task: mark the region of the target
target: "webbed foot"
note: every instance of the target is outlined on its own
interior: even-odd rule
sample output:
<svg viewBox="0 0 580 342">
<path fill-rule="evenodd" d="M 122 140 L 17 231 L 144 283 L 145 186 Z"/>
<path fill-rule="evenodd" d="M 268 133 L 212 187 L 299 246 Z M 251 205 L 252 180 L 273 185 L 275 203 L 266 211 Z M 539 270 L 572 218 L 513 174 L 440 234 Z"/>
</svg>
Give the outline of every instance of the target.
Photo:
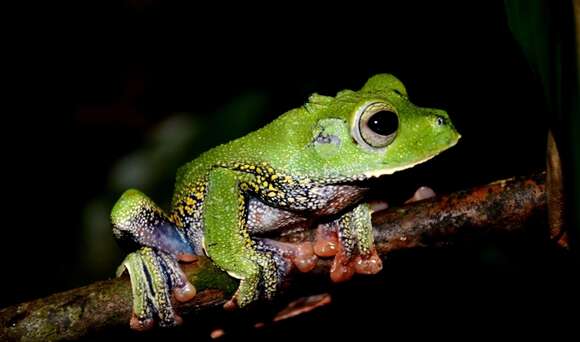
<svg viewBox="0 0 580 342">
<path fill-rule="evenodd" d="M 246 250 L 246 254 L 240 257 L 239 262 L 244 264 L 238 273 L 228 272 L 232 277 L 240 279 L 238 288 L 230 300 L 223 305 L 226 310 L 231 310 L 240 307 L 244 307 L 261 298 L 268 300 L 272 299 L 279 290 L 285 275 L 288 269 L 288 265 L 284 259 L 278 259 L 274 257 L 273 253 L 266 251 L 252 250 Z"/>
<path fill-rule="evenodd" d="M 238 289 L 231 299 L 224 306 L 225 309 L 230 310 L 236 308 L 245 306 L 261 298 L 271 300 L 281 289 L 287 276 L 290 272 L 293 266 L 303 272 L 307 272 L 313 269 L 318 258 L 314 253 L 310 242 L 296 244 L 290 243 L 286 243 L 268 239 L 257 239 L 252 249 L 246 250 L 246 255 L 242 260 L 251 261 L 243 266 L 243 274 L 229 274 L 240 279 L 240 284 Z"/>
<path fill-rule="evenodd" d="M 139 250 L 128 255 L 116 272 L 118 277 L 127 269 L 131 279 L 133 299 L 133 313 L 130 323 L 131 328 L 140 331 L 152 328 L 157 319 L 160 326 L 167 327 L 179 325 L 182 321 L 181 317 L 174 312 L 171 293 L 176 300 L 183 302 L 191 300 L 196 294 L 195 288 L 187 279 L 175 258 L 168 254 L 145 246 Z"/>
<path fill-rule="evenodd" d="M 133 315 L 130 324 L 133 329 L 144 330 L 151 328 L 155 320 L 159 320 L 159 326 L 175 326 L 181 322 L 181 318 L 174 312 L 171 301 L 172 296 L 179 301 L 187 301 L 193 298 L 196 292 L 194 287 L 187 279 L 180 267 L 178 261 L 191 261 L 195 259 L 193 247 L 187 240 L 183 231 L 174 224 L 152 200 L 137 190 L 128 190 L 121 197 L 114 206 L 111 215 L 114 235 L 120 244 L 130 248 L 133 252 L 127 256 L 117 271 L 119 276 L 126 268 L 130 273 L 133 296 Z"/>
</svg>

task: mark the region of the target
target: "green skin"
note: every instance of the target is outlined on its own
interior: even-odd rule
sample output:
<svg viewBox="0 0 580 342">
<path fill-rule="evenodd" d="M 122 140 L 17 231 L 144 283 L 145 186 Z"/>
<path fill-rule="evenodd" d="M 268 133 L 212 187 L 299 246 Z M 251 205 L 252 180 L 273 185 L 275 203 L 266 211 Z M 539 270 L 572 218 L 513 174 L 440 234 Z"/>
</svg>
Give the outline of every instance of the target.
<svg viewBox="0 0 580 342">
<path fill-rule="evenodd" d="M 412 167 L 429 159 L 456 144 L 460 137 L 444 111 L 417 107 L 409 101 L 403 84 L 392 75 L 382 74 L 371 77 L 360 91 L 343 90 L 334 97 L 313 94 L 304 106 L 289 111 L 266 126 L 243 137 L 210 150 L 184 166 L 178 172 L 171 212 L 165 215 L 148 197 L 136 190 L 129 190 L 122 195 L 111 213 L 114 236 L 132 250 L 120 269 L 128 268 L 133 285 L 134 311 L 133 329 L 148 328 L 156 318 L 162 326 L 176 325 L 180 320 L 171 307 L 170 294 L 172 289 L 178 299 L 189 299 L 192 290 L 179 267 L 178 260 L 188 260 L 191 255 L 206 255 L 219 267 L 240 281 L 239 288 L 228 305 L 244 306 L 260 298 L 270 298 L 275 295 L 292 265 L 289 261 L 297 252 L 290 247 L 276 244 L 262 236 L 266 233 L 326 218 L 329 227 L 336 227 L 342 262 L 355 259 L 368 260 L 373 253 L 371 210 L 362 200 L 365 188 L 362 182 L 367 179 L 389 174 Z M 379 121 L 380 130 L 368 123 L 382 110 L 395 119 L 395 125 Z"/>
</svg>

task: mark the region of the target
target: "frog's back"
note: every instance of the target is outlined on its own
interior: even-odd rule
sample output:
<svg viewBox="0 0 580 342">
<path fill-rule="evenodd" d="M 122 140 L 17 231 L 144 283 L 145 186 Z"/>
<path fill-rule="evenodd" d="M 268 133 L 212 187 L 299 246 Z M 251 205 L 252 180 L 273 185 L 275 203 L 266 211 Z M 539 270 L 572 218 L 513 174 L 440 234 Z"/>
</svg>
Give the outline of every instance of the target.
<svg viewBox="0 0 580 342">
<path fill-rule="evenodd" d="M 265 163 L 280 170 L 287 170 L 292 163 L 289 157 L 299 152 L 294 149 L 308 141 L 309 137 L 302 128 L 307 122 L 313 119 L 310 113 L 301 107 L 287 112 L 267 125 L 242 137 L 208 150 L 192 161 L 180 167 L 177 171 L 173 203 L 188 195 L 201 184 L 206 184 L 209 172 L 216 167 L 223 167 L 229 165 L 240 164 L 257 165 Z"/>
</svg>

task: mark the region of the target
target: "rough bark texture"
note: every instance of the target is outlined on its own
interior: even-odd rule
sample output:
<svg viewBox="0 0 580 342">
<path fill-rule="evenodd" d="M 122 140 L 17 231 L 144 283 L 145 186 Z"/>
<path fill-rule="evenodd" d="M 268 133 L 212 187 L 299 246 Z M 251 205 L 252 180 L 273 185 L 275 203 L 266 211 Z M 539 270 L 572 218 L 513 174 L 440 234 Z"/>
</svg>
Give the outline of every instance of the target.
<svg viewBox="0 0 580 342">
<path fill-rule="evenodd" d="M 541 173 L 530 177 L 498 181 L 481 187 L 381 211 L 375 214 L 373 218 L 375 240 L 378 251 L 383 256 L 391 251 L 422 246 L 429 246 L 441 244 L 458 235 L 496 231 L 511 232 L 522 228 L 527 220 L 536 215 L 546 215 L 546 198 L 544 184 L 545 174 Z M 48 297 L 10 307 L 0 310 L 0 340 L 46 341 L 78 338 L 97 331 L 119 326 L 127 326 L 131 315 L 131 290 L 128 276 L 121 278 L 97 282 L 87 286 L 52 295 Z M 192 301 L 184 304 L 176 303 L 179 312 L 186 317 L 193 312 L 220 307 L 233 292 L 237 285 L 235 281 L 215 268 L 204 257 L 195 262 L 184 266 L 186 273 L 199 292 Z M 314 273 L 327 272 L 330 266 L 329 260 L 320 260 Z M 313 233 L 307 232 L 289 238 L 295 241 L 312 239 Z"/>
</svg>

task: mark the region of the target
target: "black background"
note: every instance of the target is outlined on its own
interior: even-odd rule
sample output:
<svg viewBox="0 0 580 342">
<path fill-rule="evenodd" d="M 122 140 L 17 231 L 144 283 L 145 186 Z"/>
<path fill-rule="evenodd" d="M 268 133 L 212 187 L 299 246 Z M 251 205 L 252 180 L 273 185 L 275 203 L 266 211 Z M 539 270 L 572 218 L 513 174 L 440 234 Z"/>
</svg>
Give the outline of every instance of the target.
<svg viewBox="0 0 580 342">
<path fill-rule="evenodd" d="M 459 145 L 432 162 L 398 177 L 394 197 L 407 197 L 417 185 L 429 184 L 441 193 L 516 175 L 525 175 L 543 168 L 547 121 L 541 87 L 508 29 L 502 1 L 436 3 L 334 4 L 296 8 L 288 4 L 273 4 L 268 8 L 235 8 L 225 4 L 212 10 L 183 2 L 168 4 L 155 1 L 128 1 L 111 4 L 75 5 L 49 21 L 60 29 L 48 33 L 39 28 L 37 34 L 43 37 L 23 66 L 24 96 L 19 111 L 8 115 L 6 127 L 15 134 L 6 147 L 5 167 L 11 172 L 6 193 L 2 266 L 5 289 L 0 296 L 0 305 L 5 306 L 92 282 L 102 277 L 83 273 L 80 238 L 81 212 L 91 198 L 105 192 L 112 163 L 142 144 L 148 131 L 173 112 L 211 113 L 236 96 L 249 90 L 263 93 L 270 100 L 256 128 L 289 109 L 302 105 L 311 92 L 331 95 L 342 89 L 358 89 L 371 74 L 391 72 L 405 83 L 412 101 L 419 105 L 446 109 L 463 137 Z M 334 304 L 314 314 L 258 331 L 245 323 L 234 324 L 225 338 L 339 338 L 348 333 L 364 338 L 401 336 L 464 336 L 469 339 L 488 333 L 495 338 L 505 329 L 513 333 L 543 331 L 566 332 L 574 314 L 564 313 L 567 306 L 578 308 L 578 281 L 573 278 L 569 258 L 546 242 L 543 222 L 533 222 L 527 233 L 510 236 L 477 237 L 443 249 L 428 249 L 398 253 L 389 258 L 381 275 L 333 287 Z M 204 339 L 218 320 L 201 327 L 146 335 Z M 228 121 L 206 130 L 232 129 Z M 396 182 L 385 180 L 385 192 Z M 117 265 L 111 265 L 110 277 Z"/>
</svg>

